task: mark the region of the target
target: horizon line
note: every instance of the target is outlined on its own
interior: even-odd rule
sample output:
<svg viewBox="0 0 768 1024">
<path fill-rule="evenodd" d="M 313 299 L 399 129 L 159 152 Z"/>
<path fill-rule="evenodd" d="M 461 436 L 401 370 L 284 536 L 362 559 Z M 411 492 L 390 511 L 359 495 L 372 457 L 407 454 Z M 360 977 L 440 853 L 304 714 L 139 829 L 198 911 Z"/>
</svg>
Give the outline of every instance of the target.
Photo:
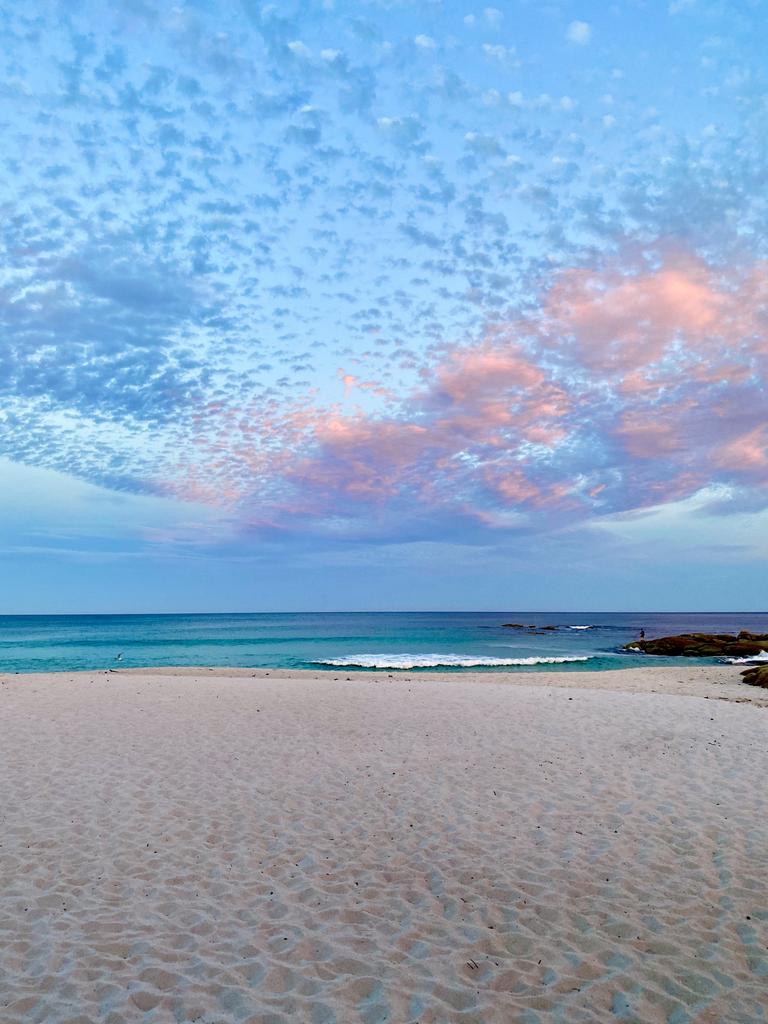
<svg viewBox="0 0 768 1024">
<path fill-rule="evenodd" d="M 61 617 L 132 617 L 155 616 L 270 615 L 324 615 L 385 614 L 389 615 L 406 614 L 426 615 L 430 614 L 453 615 L 470 614 L 481 615 L 485 614 L 502 615 L 514 614 L 527 615 L 678 615 L 768 615 L 768 610 L 723 609 L 709 610 L 685 609 L 622 609 L 618 610 L 596 609 L 559 609 L 555 610 L 531 609 L 428 609 L 334 609 L 189 611 L 128 611 L 94 612 L 81 611 L 71 612 L 0 612 L 0 618 Z"/>
</svg>

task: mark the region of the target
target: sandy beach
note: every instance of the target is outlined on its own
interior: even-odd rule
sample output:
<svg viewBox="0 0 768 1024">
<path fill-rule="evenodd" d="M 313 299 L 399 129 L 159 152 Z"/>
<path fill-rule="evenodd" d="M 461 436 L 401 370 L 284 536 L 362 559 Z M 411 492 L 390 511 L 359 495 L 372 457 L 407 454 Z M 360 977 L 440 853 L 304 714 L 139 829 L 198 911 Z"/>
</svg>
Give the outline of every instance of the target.
<svg viewBox="0 0 768 1024">
<path fill-rule="evenodd" d="M 395 1024 L 630 1021 L 645 1024 L 743 1024 L 768 1020 L 768 692 L 742 685 L 738 668 L 681 666 L 609 672 L 458 675 L 188 669 L 0 676 L 0 1019 L 6 1024 L 71 1024 L 280 1022 Z"/>
</svg>

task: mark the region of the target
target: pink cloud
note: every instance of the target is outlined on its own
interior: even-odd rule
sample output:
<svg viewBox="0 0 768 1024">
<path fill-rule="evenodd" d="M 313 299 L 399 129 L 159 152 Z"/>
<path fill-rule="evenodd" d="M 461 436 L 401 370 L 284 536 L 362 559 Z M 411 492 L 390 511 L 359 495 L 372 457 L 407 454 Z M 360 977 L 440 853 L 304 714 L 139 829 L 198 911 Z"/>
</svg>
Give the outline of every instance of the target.
<svg viewBox="0 0 768 1024">
<path fill-rule="evenodd" d="M 697 346 L 722 325 L 729 306 L 729 297 L 718 289 L 711 273 L 701 264 L 688 260 L 673 268 L 626 275 L 577 270 L 563 273 L 546 297 L 546 313 L 552 332 L 549 343 L 573 341 L 577 360 L 585 367 L 611 374 L 631 373 L 659 360 L 675 342 Z"/>
<path fill-rule="evenodd" d="M 671 419 L 649 419 L 641 409 L 632 409 L 623 414 L 615 432 L 629 454 L 637 459 L 658 460 L 660 454 L 679 453 L 685 446 L 681 435 L 679 418 Z"/>
<path fill-rule="evenodd" d="M 716 466 L 728 468 L 736 472 L 749 473 L 757 473 L 768 479 L 768 427 L 761 425 L 741 435 L 718 447 L 713 454 L 713 461 Z"/>
<path fill-rule="evenodd" d="M 291 522 L 356 521 L 363 522 L 453 516 L 505 527 L 511 513 L 584 517 L 594 508 L 625 510 L 685 497 L 713 480 L 768 484 L 764 387 L 768 344 L 768 272 L 762 263 L 741 272 L 717 270 L 692 257 L 673 252 L 658 266 L 636 264 L 630 271 L 573 269 L 561 274 L 543 296 L 539 313 L 493 325 L 475 344 L 443 345 L 429 366 L 420 368 L 420 383 L 387 414 L 320 406 L 311 395 L 301 402 L 234 408 L 224 402 L 204 408 L 197 419 L 194 444 L 180 456 L 168 474 L 177 493 L 230 508 L 244 521 L 269 529 L 290 529 Z M 339 370 L 346 394 L 358 389 L 392 400 L 388 389 Z"/>
<path fill-rule="evenodd" d="M 355 389 L 370 392 L 381 397 L 388 398 L 392 397 L 391 391 L 382 384 L 373 380 L 361 380 L 356 376 L 341 369 L 338 369 L 337 374 L 343 385 L 344 389 L 344 397 L 348 398 Z"/>
</svg>

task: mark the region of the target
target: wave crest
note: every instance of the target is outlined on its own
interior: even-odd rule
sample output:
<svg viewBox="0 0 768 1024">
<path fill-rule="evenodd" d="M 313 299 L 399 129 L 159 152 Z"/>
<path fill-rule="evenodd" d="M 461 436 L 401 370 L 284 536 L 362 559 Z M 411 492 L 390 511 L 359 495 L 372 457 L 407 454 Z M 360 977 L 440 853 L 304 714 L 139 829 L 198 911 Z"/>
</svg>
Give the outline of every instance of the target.
<svg viewBox="0 0 768 1024">
<path fill-rule="evenodd" d="M 349 668 L 394 669 L 436 668 L 440 667 L 453 668 L 528 666 L 550 664 L 560 664 L 589 661 L 596 657 L 595 655 L 574 655 L 545 657 L 499 658 L 468 655 L 438 654 L 363 654 L 340 658 L 318 660 L 313 664 Z"/>
<path fill-rule="evenodd" d="M 750 656 L 729 658 L 724 659 L 727 664 L 746 664 L 763 663 L 768 662 L 768 651 L 763 651 L 758 654 Z"/>
</svg>

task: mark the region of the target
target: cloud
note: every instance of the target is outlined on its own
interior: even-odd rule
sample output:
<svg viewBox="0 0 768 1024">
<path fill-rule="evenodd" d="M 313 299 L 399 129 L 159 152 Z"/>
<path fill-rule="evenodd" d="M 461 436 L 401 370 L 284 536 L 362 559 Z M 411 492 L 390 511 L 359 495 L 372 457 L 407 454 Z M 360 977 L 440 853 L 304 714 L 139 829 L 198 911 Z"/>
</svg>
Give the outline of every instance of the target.
<svg viewBox="0 0 768 1024">
<path fill-rule="evenodd" d="M 590 526 L 590 532 L 609 535 L 620 543 L 623 551 L 653 551 L 657 558 L 671 562 L 678 561 L 681 557 L 694 555 L 704 559 L 712 571 L 719 565 L 738 566 L 741 574 L 746 566 L 752 566 L 768 558 L 768 508 L 750 509 L 740 507 L 738 492 L 720 485 L 706 486 L 691 496 L 644 509 L 642 514 L 622 514 L 596 518 Z M 729 529 L 724 533 L 722 514 L 727 509 L 730 521 Z"/>
<path fill-rule="evenodd" d="M 256 415 L 243 409 L 233 415 L 255 425 L 228 456 L 229 418 L 221 423 L 206 451 L 218 450 L 229 482 L 213 490 L 251 528 L 319 532 L 345 530 L 384 540 L 397 536 L 400 522 L 412 533 L 417 517 L 426 536 L 439 521 L 443 528 L 517 529 L 586 521 L 595 514 L 615 513 L 683 500 L 714 484 L 763 489 L 768 506 L 768 452 L 761 396 L 768 352 L 762 331 L 762 311 L 768 299 L 768 270 L 760 263 L 727 276 L 685 253 L 669 252 L 663 265 L 625 262 L 596 271 L 564 270 L 542 295 L 538 312 L 494 323 L 475 344 L 443 345 L 421 372 L 421 383 L 388 414 L 307 406 L 289 406 L 275 418 Z M 197 484 L 180 483 L 179 495 L 204 501 Z M 348 394 L 358 383 L 354 374 L 342 377 Z M 199 468 L 211 481 L 211 464 L 204 458 Z"/>
<path fill-rule="evenodd" d="M 589 24 L 583 21 L 574 20 L 570 23 L 567 29 L 566 37 L 569 42 L 579 45 L 585 45 L 589 43 L 591 39 L 591 28 Z"/>
<path fill-rule="evenodd" d="M 287 47 L 295 56 L 303 58 L 310 58 L 312 54 L 311 50 L 300 40 L 293 40 L 287 44 Z"/>
<path fill-rule="evenodd" d="M 121 414 L 151 421 L 163 421 L 200 391 L 204 374 L 198 357 L 177 341 L 182 325 L 204 320 L 204 302 L 191 281 L 163 262 L 148 263 L 128 258 L 125 240 L 116 238 L 76 251 L 61 260 L 39 260 L 36 273 L 7 294 L 0 306 L 0 317 L 4 338 L 0 392 L 15 399 L 42 398 L 50 408 L 60 407 L 109 416 Z"/>
<path fill-rule="evenodd" d="M 0 415 L 3 452 L 17 462 L 54 468 L 118 492 L 194 497 L 247 536 L 361 538 L 387 544 L 429 535 L 470 541 L 544 531 L 681 500 L 709 486 L 731 488 L 736 501 L 760 508 L 766 489 L 764 416 L 766 275 L 764 113 L 757 11 L 687 10 L 687 45 L 669 38 L 650 75 L 619 32 L 609 55 L 565 49 L 555 9 L 545 11 L 535 53 L 523 31 L 515 49 L 497 30 L 515 20 L 490 7 L 462 20 L 447 8 L 430 10 L 429 35 L 419 34 L 404 5 L 370 4 L 350 19 L 324 5 L 246 3 L 225 15 L 213 4 L 157 12 L 131 1 L 95 21 L 86 9 L 42 11 L 33 24 L 14 10 L 0 28 L 17 70 L 3 90 L 7 135 L 0 286 Z M 576 21 L 566 31 L 574 45 L 591 41 L 590 25 Z M 701 95 L 718 108 L 703 118 Z"/>
<path fill-rule="evenodd" d="M 509 56 L 514 53 L 514 49 L 511 50 L 506 46 L 499 44 L 486 44 L 483 44 L 483 51 L 488 58 L 494 60 L 501 62 L 506 61 Z"/>
<path fill-rule="evenodd" d="M 75 549 L 79 558 L 91 555 L 110 557 L 134 551 L 142 539 L 159 542 L 161 532 L 165 544 L 172 537 L 180 546 L 215 528 L 215 515 L 209 506 L 183 503 L 163 497 L 122 493 L 79 480 L 53 470 L 19 465 L 0 458 L 0 471 L 3 481 L 3 499 L 0 503 L 0 543 L 7 555 L 36 549 L 50 557 Z M 97 539 L 99 551 L 92 550 Z"/>
<path fill-rule="evenodd" d="M 401 149 L 421 154 L 429 151 L 430 145 L 425 136 L 425 126 L 419 117 L 415 115 L 409 115 L 402 117 L 381 116 L 377 120 L 377 124 L 382 133 Z"/>
</svg>

